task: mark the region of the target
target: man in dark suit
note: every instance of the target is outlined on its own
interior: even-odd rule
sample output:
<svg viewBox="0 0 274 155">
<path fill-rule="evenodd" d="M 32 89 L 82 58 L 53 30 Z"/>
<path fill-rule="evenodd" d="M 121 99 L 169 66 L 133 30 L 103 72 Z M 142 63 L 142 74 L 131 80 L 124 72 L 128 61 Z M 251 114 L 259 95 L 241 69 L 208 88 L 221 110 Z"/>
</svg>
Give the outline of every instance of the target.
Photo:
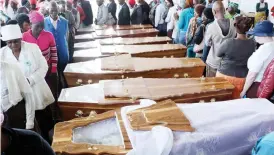
<svg viewBox="0 0 274 155">
<path fill-rule="evenodd" d="M 117 12 L 118 22 L 117 21 L 118 25 L 130 25 L 130 11 L 128 6 L 125 2 L 125 0 L 117 0 L 119 1 L 119 5 L 120 5 L 118 8 Z"/>
<path fill-rule="evenodd" d="M 89 25 L 93 24 L 93 14 L 91 5 L 89 1 L 85 0 L 80 0 L 80 3 L 83 10 L 86 16 L 84 20 L 82 21 L 85 26 L 89 26 Z"/>
<path fill-rule="evenodd" d="M 107 5 L 109 13 L 111 13 L 111 14 L 117 23 L 116 11 L 117 7 L 117 6 L 114 0 L 109 0 L 110 4 L 109 2 L 108 5 Z"/>
<path fill-rule="evenodd" d="M 149 13 L 150 9 L 148 4 L 143 0 L 137 0 L 138 4 L 135 5 L 131 16 L 131 23 L 134 24 L 150 24 L 149 15 Z"/>
</svg>

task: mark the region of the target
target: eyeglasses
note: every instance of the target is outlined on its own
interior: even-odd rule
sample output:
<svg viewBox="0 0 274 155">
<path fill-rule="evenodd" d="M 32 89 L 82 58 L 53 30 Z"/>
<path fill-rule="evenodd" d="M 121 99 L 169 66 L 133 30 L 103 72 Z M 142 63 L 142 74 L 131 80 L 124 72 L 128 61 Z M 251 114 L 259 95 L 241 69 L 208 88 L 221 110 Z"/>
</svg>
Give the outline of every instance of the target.
<svg viewBox="0 0 274 155">
<path fill-rule="evenodd" d="M 16 40 L 11 40 L 7 41 L 7 44 L 19 44 L 21 41 L 21 39 L 14 39 Z"/>
</svg>

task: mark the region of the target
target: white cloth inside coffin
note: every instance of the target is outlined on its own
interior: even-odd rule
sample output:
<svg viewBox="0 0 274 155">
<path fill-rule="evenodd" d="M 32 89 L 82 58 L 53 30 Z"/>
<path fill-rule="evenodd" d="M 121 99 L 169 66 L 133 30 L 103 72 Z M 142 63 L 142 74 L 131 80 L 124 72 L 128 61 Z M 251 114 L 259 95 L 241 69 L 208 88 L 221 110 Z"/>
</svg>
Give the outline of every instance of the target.
<svg viewBox="0 0 274 155">
<path fill-rule="evenodd" d="M 245 155 L 250 154 L 252 148 L 258 139 L 268 133 L 274 130 L 274 105 L 265 99 L 240 99 L 236 100 L 226 101 L 207 104 L 202 103 L 192 104 L 178 104 L 178 106 L 184 113 L 191 123 L 191 125 L 197 130 L 194 132 L 173 132 L 174 140 L 172 149 L 169 155 Z M 123 121 L 133 148 L 135 148 L 145 142 L 148 137 L 147 133 L 152 131 L 133 131 L 130 127 L 129 122 L 126 116 L 126 113 L 145 106 L 140 105 L 138 106 L 131 106 L 123 107 L 121 112 Z M 146 149 L 153 149 L 153 146 L 147 145 Z"/>
</svg>

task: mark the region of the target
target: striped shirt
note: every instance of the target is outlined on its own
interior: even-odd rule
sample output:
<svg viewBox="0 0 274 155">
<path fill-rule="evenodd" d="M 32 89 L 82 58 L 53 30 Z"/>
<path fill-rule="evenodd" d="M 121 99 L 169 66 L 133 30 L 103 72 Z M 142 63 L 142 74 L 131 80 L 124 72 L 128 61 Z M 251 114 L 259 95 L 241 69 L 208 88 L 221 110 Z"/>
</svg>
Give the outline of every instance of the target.
<svg viewBox="0 0 274 155">
<path fill-rule="evenodd" d="M 32 31 L 30 30 L 23 34 L 23 36 L 22 40 L 27 42 L 37 44 L 42 52 L 42 53 L 46 60 L 48 64 L 50 69 L 51 69 L 51 73 L 56 73 L 57 69 L 57 61 L 58 63 L 57 50 L 56 45 L 54 37 L 50 32 L 43 30 L 41 32 L 37 39 L 32 35 Z"/>
</svg>

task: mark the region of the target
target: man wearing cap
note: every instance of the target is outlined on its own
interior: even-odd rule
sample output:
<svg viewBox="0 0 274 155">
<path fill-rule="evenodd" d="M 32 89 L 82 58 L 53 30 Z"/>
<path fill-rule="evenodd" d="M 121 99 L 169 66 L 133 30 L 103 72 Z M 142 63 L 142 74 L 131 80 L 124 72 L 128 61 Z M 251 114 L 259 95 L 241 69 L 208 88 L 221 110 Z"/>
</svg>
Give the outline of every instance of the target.
<svg viewBox="0 0 274 155">
<path fill-rule="evenodd" d="M 263 75 L 268 65 L 274 58 L 274 41 L 272 37 L 274 36 L 273 28 L 273 24 L 269 21 L 262 21 L 255 25 L 254 29 L 251 31 L 247 33 L 255 36 L 255 40 L 260 44 L 262 44 L 257 51 L 253 53 L 251 57 L 249 58 L 248 63 L 247 65 L 249 70 L 244 87 L 243 91 L 241 92 L 241 96 L 242 98 L 245 94 L 248 98 L 257 98 L 257 91 L 260 84 L 263 78 Z"/>
<path fill-rule="evenodd" d="M 0 49 L 0 56 L 2 64 L 13 64 L 11 65 L 2 66 L 1 73 L 2 87 L 1 106 L 3 110 L 8 116 L 8 123 L 10 127 L 25 129 L 34 129 L 34 118 L 35 110 L 41 110 L 45 108 L 49 105 L 54 102 L 54 98 L 44 78 L 48 70 L 48 65 L 39 48 L 36 44 L 33 44 L 22 41 L 22 34 L 19 25 L 15 24 L 16 25 L 7 25 L 1 28 L 2 40 L 7 42 L 7 46 Z M 24 116 L 27 116 L 26 120 Z"/>
<path fill-rule="evenodd" d="M 30 0 L 30 11 L 38 11 L 37 4 L 37 0 Z"/>
</svg>

